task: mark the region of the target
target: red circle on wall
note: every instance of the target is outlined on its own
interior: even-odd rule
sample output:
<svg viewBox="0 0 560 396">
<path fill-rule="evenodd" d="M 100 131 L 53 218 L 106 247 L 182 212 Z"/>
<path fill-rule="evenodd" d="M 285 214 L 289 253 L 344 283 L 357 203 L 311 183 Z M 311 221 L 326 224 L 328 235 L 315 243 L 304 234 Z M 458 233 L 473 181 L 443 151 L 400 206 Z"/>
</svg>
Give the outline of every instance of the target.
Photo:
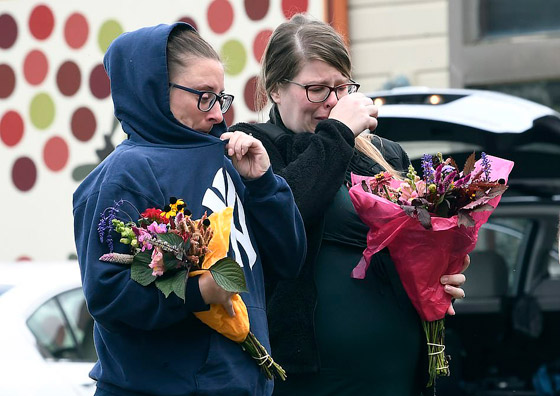
<svg viewBox="0 0 560 396">
<path fill-rule="evenodd" d="M 79 68 L 75 62 L 71 61 L 65 61 L 59 68 L 56 79 L 58 88 L 63 95 L 67 96 L 71 96 L 75 94 L 80 87 L 81 81 L 81 73 Z"/>
<path fill-rule="evenodd" d="M 53 30 L 54 26 L 54 16 L 51 10 L 48 6 L 44 5 L 37 5 L 32 11 L 30 15 L 29 22 L 29 27 L 31 32 L 34 37 L 40 40 L 43 40 L 49 37 Z"/>
<path fill-rule="evenodd" d="M 179 22 L 184 22 L 189 24 L 196 30 L 198 30 L 197 25 L 194 19 L 190 17 L 186 16 L 185 16 L 181 18 L 180 17 Z"/>
<path fill-rule="evenodd" d="M 13 70 L 9 65 L 5 64 L 0 64 L 0 82 L 1 80 L 0 89 L 0 100 L 8 97 L 12 94 L 15 87 L 15 74 Z"/>
<path fill-rule="evenodd" d="M 31 50 L 27 55 L 24 60 L 24 65 L 23 69 L 25 78 L 29 84 L 36 85 L 41 84 L 44 80 L 48 72 L 48 61 L 46 55 L 42 51 L 38 50 Z"/>
<path fill-rule="evenodd" d="M 232 25 L 234 16 L 233 9 L 229 1 L 225 0 L 213 0 L 208 8 L 207 13 L 208 24 L 213 31 L 218 34 L 226 32 Z"/>
<path fill-rule="evenodd" d="M 16 259 L 17 262 L 24 261 L 32 261 L 32 259 L 28 256 L 21 256 Z"/>
<path fill-rule="evenodd" d="M 12 169 L 12 180 L 16 188 L 23 192 L 28 191 L 33 187 L 37 179 L 37 169 L 33 160 L 28 157 L 19 157 L 14 163 Z"/>
<path fill-rule="evenodd" d="M 45 164 L 47 168 L 53 171 L 59 171 L 64 168 L 68 161 L 69 155 L 69 149 L 67 144 L 63 138 L 56 136 L 54 136 L 47 141 L 44 147 L 43 152 L 43 157 Z"/>
<path fill-rule="evenodd" d="M 224 118 L 227 126 L 233 125 L 235 114 L 234 105 L 232 104 L 228 110 L 224 115 Z"/>
<path fill-rule="evenodd" d="M 0 122 L 0 137 L 3 143 L 7 146 L 11 147 L 17 145 L 21 140 L 23 136 L 24 130 L 24 123 L 22 117 L 15 111 L 7 111 L 3 116 Z"/>
<path fill-rule="evenodd" d="M 253 76 L 246 82 L 244 90 L 244 98 L 246 106 L 253 112 L 257 111 L 256 97 L 255 96 L 256 92 L 257 80 L 257 76 Z"/>
<path fill-rule="evenodd" d="M 258 63 L 260 62 L 272 33 L 272 30 L 268 29 L 259 32 L 255 38 L 253 42 L 253 54 Z"/>
<path fill-rule="evenodd" d="M 85 17 L 80 13 L 72 13 L 68 18 L 65 23 L 64 32 L 64 36 L 67 43 L 72 49 L 77 49 L 83 46 L 87 40 L 89 32 L 89 28 L 88 23 Z"/>
<path fill-rule="evenodd" d="M 308 0 L 282 0 L 282 10 L 286 18 L 289 19 L 296 13 L 306 12 L 308 8 Z"/>
<path fill-rule="evenodd" d="M 5 49 L 12 47 L 17 37 L 18 32 L 17 23 L 11 15 L 7 14 L 2 14 L 0 17 L 0 48 Z"/>
<path fill-rule="evenodd" d="M 95 98 L 102 99 L 107 98 L 110 94 L 110 81 L 106 73 L 102 64 L 97 64 L 91 72 L 89 81 L 90 89 Z"/>
<path fill-rule="evenodd" d="M 96 128 L 96 121 L 95 117 L 93 113 L 89 108 L 85 107 L 81 107 L 76 110 L 73 114 L 71 120 L 71 130 L 73 135 L 80 141 L 85 142 L 91 139 L 95 132 Z"/>
<path fill-rule="evenodd" d="M 259 20 L 263 19 L 266 15 L 268 11 L 269 7 L 269 0 L 244 0 L 245 10 L 248 17 L 252 20 Z"/>
</svg>

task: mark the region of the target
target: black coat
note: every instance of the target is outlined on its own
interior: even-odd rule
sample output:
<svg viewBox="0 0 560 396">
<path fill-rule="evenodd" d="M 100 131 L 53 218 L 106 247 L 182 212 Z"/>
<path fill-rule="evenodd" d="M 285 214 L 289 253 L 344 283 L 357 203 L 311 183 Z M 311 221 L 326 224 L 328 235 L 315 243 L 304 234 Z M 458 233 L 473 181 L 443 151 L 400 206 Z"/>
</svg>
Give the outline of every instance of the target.
<svg viewBox="0 0 560 396">
<path fill-rule="evenodd" d="M 278 360 L 284 364 L 289 371 L 305 372 L 318 370 L 313 330 L 313 311 L 315 299 L 312 277 L 313 267 L 322 237 L 323 223 L 323 215 L 340 187 L 348 178 L 350 171 L 364 175 L 373 175 L 382 170 L 380 166 L 354 149 L 354 135 L 346 125 L 336 120 L 324 120 L 318 124 L 314 133 L 294 133 L 286 128 L 274 108 L 271 112 L 271 119 L 265 124 L 252 124 L 242 123 L 231 126 L 230 131 L 240 130 L 251 134 L 262 142 L 269 155 L 273 171 L 285 179 L 291 188 L 306 227 L 308 246 L 307 260 L 297 281 L 281 282 L 269 296 L 268 311 L 270 323 L 271 340 L 276 341 L 275 353 Z M 406 153 L 397 143 L 381 138 L 376 137 L 373 142 L 381 151 L 387 161 L 398 170 L 405 170 L 410 162 Z"/>
<path fill-rule="evenodd" d="M 355 139 L 351 130 L 344 124 L 336 120 L 329 119 L 319 122 L 314 133 L 294 133 L 284 126 L 277 110 L 273 108 L 270 114 L 271 118 L 266 124 L 254 124 L 240 123 L 231 127 L 229 131 L 243 131 L 251 134 L 262 142 L 269 155 L 274 172 L 285 179 L 291 188 L 305 224 L 308 246 L 306 261 L 297 280 L 279 281 L 268 278 L 267 289 L 267 313 L 269 320 L 270 340 L 274 358 L 290 373 L 310 373 L 319 371 L 320 363 L 315 339 L 313 318 L 316 301 L 316 292 L 313 274 L 313 269 L 322 239 L 324 220 L 323 216 L 341 185 L 349 182 L 350 172 L 371 176 L 383 170 L 381 166 L 354 148 Z M 372 140 L 389 164 L 399 171 L 405 171 L 410 163 L 406 153 L 399 144 L 377 136 Z M 390 260 L 387 253 L 384 257 Z"/>
</svg>

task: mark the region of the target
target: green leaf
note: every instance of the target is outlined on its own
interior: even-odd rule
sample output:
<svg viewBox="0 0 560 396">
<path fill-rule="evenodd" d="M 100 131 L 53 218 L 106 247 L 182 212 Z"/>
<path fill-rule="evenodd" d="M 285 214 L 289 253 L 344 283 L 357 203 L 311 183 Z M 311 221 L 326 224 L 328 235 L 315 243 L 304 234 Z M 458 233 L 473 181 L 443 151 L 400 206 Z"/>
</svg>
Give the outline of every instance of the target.
<svg viewBox="0 0 560 396">
<path fill-rule="evenodd" d="M 187 273 L 187 270 L 182 270 L 177 272 L 159 277 L 157 279 L 155 284 L 158 289 L 164 294 L 166 298 L 173 292 L 185 302 L 185 281 Z"/>
<path fill-rule="evenodd" d="M 161 234 L 157 234 L 158 239 L 168 243 L 172 246 L 180 250 L 183 243 L 183 239 L 178 235 L 174 233 L 165 233 Z"/>
<path fill-rule="evenodd" d="M 177 272 L 174 277 L 173 286 L 173 290 L 176 295 L 184 301 L 185 301 L 185 295 L 186 285 L 188 273 L 186 270 Z"/>
<path fill-rule="evenodd" d="M 173 283 L 174 277 L 169 275 L 165 276 L 161 276 L 157 278 L 155 283 L 157 288 L 164 294 L 166 298 L 170 295 L 173 290 Z"/>
<path fill-rule="evenodd" d="M 167 271 L 176 269 L 179 263 L 174 254 L 166 252 L 163 254 L 164 266 L 165 271 Z"/>
<path fill-rule="evenodd" d="M 217 284 L 225 290 L 234 293 L 239 293 L 248 291 L 243 270 L 233 259 L 227 257 L 220 260 L 210 267 L 209 269 Z"/>
<path fill-rule="evenodd" d="M 135 255 L 131 267 L 131 279 L 137 282 L 143 286 L 147 286 L 157 279 L 152 274 L 153 270 L 148 266 L 151 261 L 151 257 L 149 253 L 142 252 Z"/>
</svg>

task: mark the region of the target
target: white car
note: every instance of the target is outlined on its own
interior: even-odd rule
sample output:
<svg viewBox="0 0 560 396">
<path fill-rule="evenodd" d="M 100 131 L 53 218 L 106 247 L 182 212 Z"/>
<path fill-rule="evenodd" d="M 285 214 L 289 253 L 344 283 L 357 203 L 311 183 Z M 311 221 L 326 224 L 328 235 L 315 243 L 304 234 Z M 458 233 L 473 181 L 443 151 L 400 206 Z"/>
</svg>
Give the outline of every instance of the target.
<svg viewBox="0 0 560 396">
<path fill-rule="evenodd" d="M 76 261 L 54 263 L 48 262 L 30 262 L 0 263 L 0 396 L 92 396 L 95 391 L 95 384 L 88 374 L 97 358 L 93 344 L 93 321 L 87 310 L 81 286 L 79 267 Z"/>
</svg>

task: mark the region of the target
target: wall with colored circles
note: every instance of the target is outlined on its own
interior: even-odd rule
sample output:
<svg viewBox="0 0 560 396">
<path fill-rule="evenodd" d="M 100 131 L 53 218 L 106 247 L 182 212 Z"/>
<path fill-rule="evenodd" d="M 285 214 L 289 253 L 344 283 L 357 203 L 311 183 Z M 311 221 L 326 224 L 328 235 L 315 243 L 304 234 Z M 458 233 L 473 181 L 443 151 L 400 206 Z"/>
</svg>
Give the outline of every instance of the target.
<svg viewBox="0 0 560 396">
<path fill-rule="evenodd" d="M 259 70 L 259 61 L 273 28 L 297 12 L 306 12 L 323 19 L 323 2 L 307 0 L 212 0 L 189 1 L 167 0 L 155 6 L 153 1 L 133 0 L 78 2 L 67 0 L 34 1 L 2 0 L 0 11 L 0 201 L 3 211 L 1 233 L 2 261 L 31 260 L 60 260 L 76 257 L 73 237 L 72 194 L 83 178 L 105 158 L 124 137 L 119 125 L 113 116 L 109 82 L 102 65 L 102 58 L 111 41 L 122 32 L 160 23 L 172 23 L 179 20 L 191 23 L 218 51 L 226 64 L 226 90 L 236 96 L 233 106 L 226 114 L 226 122 L 255 121 L 267 116 L 255 112 L 254 97 L 256 76 Z"/>
</svg>

